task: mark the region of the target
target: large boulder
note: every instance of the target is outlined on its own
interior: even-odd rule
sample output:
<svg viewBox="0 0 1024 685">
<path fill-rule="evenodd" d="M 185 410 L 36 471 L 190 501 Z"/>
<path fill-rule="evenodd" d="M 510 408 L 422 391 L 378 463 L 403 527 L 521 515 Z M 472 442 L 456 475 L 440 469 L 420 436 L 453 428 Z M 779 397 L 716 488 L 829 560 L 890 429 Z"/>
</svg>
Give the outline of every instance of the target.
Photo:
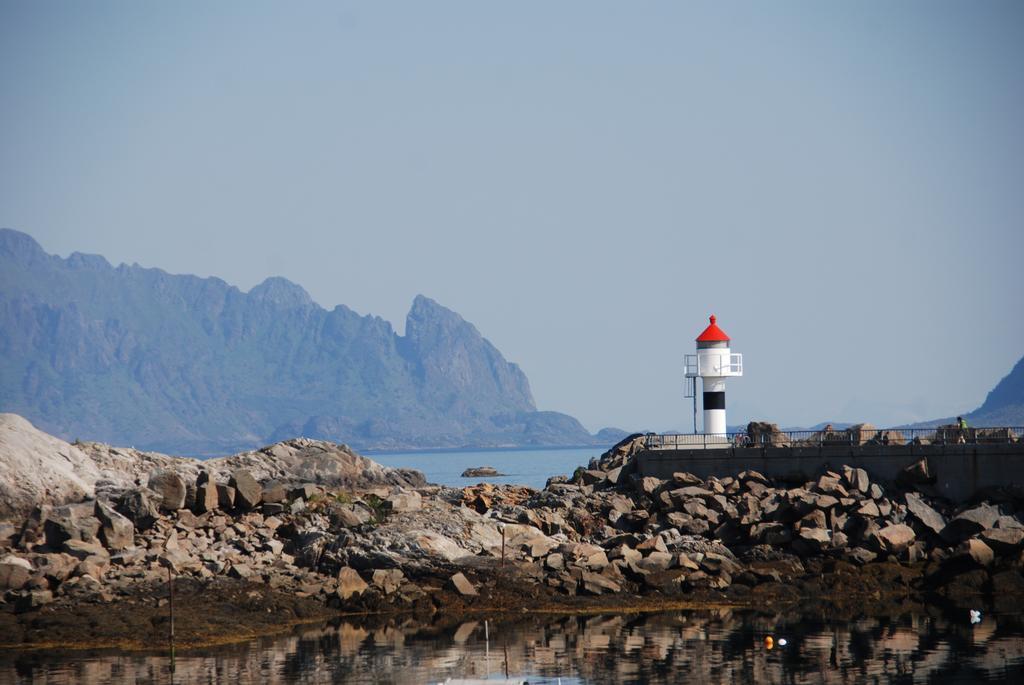
<svg viewBox="0 0 1024 685">
<path fill-rule="evenodd" d="M 361 594 L 367 590 L 369 586 L 362 578 L 355 569 L 348 567 L 342 567 L 337 575 L 338 587 L 337 594 L 342 600 L 346 600 L 355 595 Z"/>
<path fill-rule="evenodd" d="M 59 505 L 93 496 L 96 482 L 101 473 L 89 457 L 77 447 L 36 429 L 29 421 L 15 414 L 0 414 L 0 519 L 19 519 L 28 515 L 36 505 L 48 504 Z"/>
<path fill-rule="evenodd" d="M 197 481 L 194 507 L 196 513 L 200 514 L 213 511 L 217 509 L 219 504 L 219 495 L 216 482 L 208 480 L 201 482 Z"/>
<path fill-rule="evenodd" d="M 904 524 L 892 524 L 879 530 L 876 535 L 884 550 L 894 554 L 904 551 L 914 542 L 916 537 L 913 529 Z"/>
<path fill-rule="evenodd" d="M 32 573 L 32 567 L 31 563 L 24 559 L 13 555 L 8 555 L 0 559 L 0 592 L 7 590 L 19 590 L 27 585 Z"/>
<path fill-rule="evenodd" d="M 134 523 L 136 529 L 143 531 L 148 530 L 160 516 L 160 498 L 159 494 L 147 488 L 138 488 L 127 492 L 118 501 L 118 510 Z"/>
<path fill-rule="evenodd" d="M 1024 547 L 1024 529 L 1016 528 L 997 528 L 984 531 L 978 537 L 996 553 L 1002 556 L 1006 556 L 1014 554 Z"/>
<path fill-rule="evenodd" d="M 235 492 L 234 505 L 242 510 L 249 510 L 258 506 L 262 500 L 262 487 L 248 470 L 240 469 L 233 473 L 229 482 L 229 487 L 234 488 Z"/>
<path fill-rule="evenodd" d="M 383 502 L 385 508 L 394 512 L 411 512 L 420 510 L 422 506 L 422 497 L 417 491 L 400 491 L 390 494 Z"/>
<path fill-rule="evenodd" d="M 66 540 L 82 540 L 92 542 L 97 540 L 101 522 L 93 515 L 94 508 L 91 502 L 70 504 L 48 509 L 42 524 L 46 545 L 53 549 L 58 549 Z"/>
<path fill-rule="evenodd" d="M 906 493 L 906 499 L 907 509 L 913 517 L 926 527 L 936 534 L 940 534 L 947 524 L 945 518 L 938 512 L 926 503 L 921 496 L 915 493 Z"/>
<path fill-rule="evenodd" d="M 941 532 L 942 537 L 952 543 L 958 543 L 994 527 L 1001 514 L 998 508 L 988 503 L 982 503 L 959 513 L 951 519 Z"/>
<path fill-rule="evenodd" d="M 456 573 L 449 579 L 448 584 L 449 588 L 463 596 L 477 596 L 478 592 L 472 582 L 468 580 L 464 574 L 460 573 Z"/>
<path fill-rule="evenodd" d="M 134 527 L 131 521 L 117 512 L 107 503 L 97 500 L 94 509 L 95 515 L 100 523 L 99 539 L 110 550 L 118 551 L 133 544 L 134 540 Z"/>
<path fill-rule="evenodd" d="M 167 512 L 174 512 L 184 507 L 186 496 L 186 484 L 182 477 L 173 471 L 165 469 L 161 469 L 153 472 L 149 477 L 147 487 L 160 496 L 160 510 Z"/>
<path fill-rule="evenodd" d="M 973 538 L 962 542 L 958 549 L 960 554 L 969 558 L 977 564 L 981 566 L 991 566 L 994 560 L 994 555 L 993 550 L 980 539 Z"/>
</svg>

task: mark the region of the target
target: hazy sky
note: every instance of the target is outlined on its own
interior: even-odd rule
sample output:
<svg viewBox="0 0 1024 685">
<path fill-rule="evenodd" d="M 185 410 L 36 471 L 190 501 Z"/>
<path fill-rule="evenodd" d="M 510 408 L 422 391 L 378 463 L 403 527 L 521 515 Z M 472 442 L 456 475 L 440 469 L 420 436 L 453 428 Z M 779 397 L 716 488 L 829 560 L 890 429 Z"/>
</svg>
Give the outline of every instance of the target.
<svg viewBox="0 0 1024 685">
<path fill-rule="evenodd" d="M 885 425 L 972 410 L 1024 352 L 1024 223 L 1024 6 L 1023 2 L 327 2 L 0 2 L 0 225 L 27 231 L 52 253 L 88 252 L 179 273 L 214 274 L 246 290 L 272 274 L 302 284 L 326 308 L 341 303 L 391 320 L 400 333 L 412 298 L 420 292 L 459 312 L 528 373 L 539 408 L 573 413 L 590 428 L 690 429 L 691 405 L 682 398 L 681 361 L 713 311 L 744 357 L 747 375 L 728 384 L 729 422 L 760 418 L 791 425 L 850 419 Z"/>
</svg>

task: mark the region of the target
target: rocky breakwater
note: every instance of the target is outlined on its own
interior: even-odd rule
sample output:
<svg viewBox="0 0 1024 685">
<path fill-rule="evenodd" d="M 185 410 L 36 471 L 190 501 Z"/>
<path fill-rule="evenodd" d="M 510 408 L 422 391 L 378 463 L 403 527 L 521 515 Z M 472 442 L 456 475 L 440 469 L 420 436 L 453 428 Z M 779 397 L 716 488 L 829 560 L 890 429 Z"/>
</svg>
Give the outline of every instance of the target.
<svg viewBox="0 0 1024 685">
<path fill-rule="evenodd" d="M 193 607 L 195 641 L 223 635 L 258 619 L 280 623 L 330 612 L 405 611 L 436 617 L 533 608 L 602 609 L 716 603 L 783 607 L 792 603 L 829 602 L 832 608 L 861 611 L 871 602 L 891 604 L 933 596 L 980 608 L 997 596 L 1002 604 L 1023 602 L 1024 504 L 1007 498 L 955 507 L 929 493 L 927 463 L 917 463 L 894 484 L 875 483 L 865 471 L 843 466 L 800 485 L 777 483 L 753 471 L 702 480 L 684 472 L 665 480 L 637 476 L 632 458 L 638 443 L 626 440 L 569 477 L 552 478 L 544 489 L 483 485 L 458 489 L 426 485 L 419 474 L 386 469 L 332 444 L 298 439 L 227 459 L 153 467 L 142 482 L 122 487 L 96 484 L 93 498 L 60 505 L 37 505 L 27 517 L 0 527 L 0 631 L 12 642 L 35 642 L 73 633 L 80 640 L 132 630 L 138 639 L 159 640 L 169 574 L 183 587 L 185 608 Z M 225 605 L 236 614 L 215 615 Z"/>
</svg>

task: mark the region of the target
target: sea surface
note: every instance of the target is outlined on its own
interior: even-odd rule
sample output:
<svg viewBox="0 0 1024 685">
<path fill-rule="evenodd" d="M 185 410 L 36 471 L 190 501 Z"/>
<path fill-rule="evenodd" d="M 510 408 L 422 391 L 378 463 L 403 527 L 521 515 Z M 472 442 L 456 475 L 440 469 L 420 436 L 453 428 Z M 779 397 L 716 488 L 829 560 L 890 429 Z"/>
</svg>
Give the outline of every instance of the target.
<svg viewBox="0 0 1024 685">
<path fill-rule="evenodd" d="M 539 683 L 553 685 L 661 683 L 934 683 L 944 685 L 984 682 L 1024 683 L 1024 623 L 1020 615 L 985 616 L 973 625 L 966 609 L 839 621 L 802 616 L 719 609 L 669 612 L 645 615 L 533 616 L 512 622 L 472 621 L 442 628 L 415 625 L 407 619 L 394 619 L 370 628 L 367 619 L 296 628 L 291 633 L 242 643 L 176 654 L 173 674 L 168 653 L 0 651 L 0 683 L 46 683 L 57 685 L 80 683 L 342 683 L 406 685 L 428 683 Z"/>
<path fill-rule="evenodd" d="M 423 472 L 429 482 L 455 487 L 462 487 L 481 482 L 525 485 L 539 489 L 543 488 L 548 478 L 555 475 L 571 475 L 578 466 L 586 467 L 591 458 L 600 456 L 607 448 L 591 447 L 589 448 L 541 449 L 446 450 L 410 452 L 365 452 L 367 457 L 385 466 L 417 469 Z M 461 474 L 466 468 L 492 466 L 505 476 L 462 479 Z"/>
</svg>

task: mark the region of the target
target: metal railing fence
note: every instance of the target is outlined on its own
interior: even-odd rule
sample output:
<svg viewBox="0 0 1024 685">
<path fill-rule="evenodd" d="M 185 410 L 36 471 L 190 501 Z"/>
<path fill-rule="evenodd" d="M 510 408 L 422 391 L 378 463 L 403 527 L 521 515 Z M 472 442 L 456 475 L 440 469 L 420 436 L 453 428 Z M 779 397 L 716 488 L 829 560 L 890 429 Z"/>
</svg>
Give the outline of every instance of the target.
<svg viewBox="0 0 1024 685">
<path fill-rule="evenodd" d="M 909 445 L 1005 444 L 1021 442 L 1024 431 L 1024 427 L 970 427 L 963 429 L 953 426 L 911 429 L 889 428 L 877 428 L 854 426 L 846 429 L 823 430 L 781 431 L 754 429 L 725 434 L 646 434 L 644 444 L 647 449 L 695 449 L 731 447 L 802 447 L 880 445 Z"/>
</svg>

